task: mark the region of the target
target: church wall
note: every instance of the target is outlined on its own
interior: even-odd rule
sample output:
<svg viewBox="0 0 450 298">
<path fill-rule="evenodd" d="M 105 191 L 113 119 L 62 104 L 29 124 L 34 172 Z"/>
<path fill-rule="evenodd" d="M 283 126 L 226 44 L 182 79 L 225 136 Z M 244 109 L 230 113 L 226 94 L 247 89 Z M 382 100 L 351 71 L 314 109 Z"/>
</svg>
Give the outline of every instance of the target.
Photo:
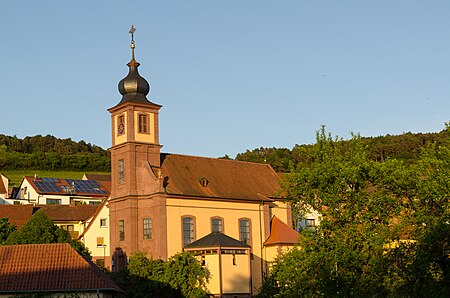
<svg viewBox="0 0 450 298">
<path fill-rule="evenodd" d="M 195 227 L 195 240 L 202 238 L 211 232 L 211 218 L 217 216 L 223 218 L 223 231 L 226 235 L 239 240 L 239 219 L 250 219 L 251 223 L 251 247 L 252 256 L 251 260 L 253 287 L 258 288 L 262 281 L 262 269 L 264 265 L 262 258 L 262 243 L 266 238 L 262 239 L 266 234 L 265 229 L 264 218 L 268 216 L 258 201 L 253 203 L 233 201 L 220 201 L 212 199 L 208 200 L 202 200 L 167 198 L 167 214 L 168 252 L 169 257 L 181 251 L 183 247 L 182 242 L 182 216 L 190 216 L 194 217 Z"/>
</svg>

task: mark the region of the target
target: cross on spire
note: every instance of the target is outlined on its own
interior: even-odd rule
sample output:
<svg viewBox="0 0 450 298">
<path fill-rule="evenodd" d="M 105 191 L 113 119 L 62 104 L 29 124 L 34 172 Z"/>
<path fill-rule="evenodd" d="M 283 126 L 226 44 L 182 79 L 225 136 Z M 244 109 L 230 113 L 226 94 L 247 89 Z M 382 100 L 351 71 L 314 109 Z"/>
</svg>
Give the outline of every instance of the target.
<svg viewBox="0 0 450 298">
<path fill-rule="evenodd" d="M 129 32 L 131 35 L 131 44 L 130 46 L 132 50 L 132 58 L 130 62 L 131 64 L 135 65 L 139 65 L 135 60 L 135 55 L 134 51 L 135 47 L 134 36 L 134 32 L 136 31 L 136 27 L 133 25 L 131 25 Z"/>
</svg>

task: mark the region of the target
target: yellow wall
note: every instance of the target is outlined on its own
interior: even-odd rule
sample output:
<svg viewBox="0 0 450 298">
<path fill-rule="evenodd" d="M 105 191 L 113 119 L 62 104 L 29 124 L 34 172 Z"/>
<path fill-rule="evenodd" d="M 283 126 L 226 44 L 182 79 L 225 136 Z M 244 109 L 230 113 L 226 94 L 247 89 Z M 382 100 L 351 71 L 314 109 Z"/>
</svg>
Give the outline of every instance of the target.
<svg viewBox="0 0 450 298">
<path fill-rule="evenodd" d="M 185 199 L 167 198 L 167 222 L 168 244 L 168 256 L 171 256 L 183 250 L 182 243 L 182 217 L 189 215 L 195 217 L 195 240 L 199 239 L 211 233 L 211 217 L 218 216 L 223 218 L 223 224 L 224 234 L 239 240 L 239 219 L 243 218 L 247 218 L 251 220 L 251 240 L 252 252 L 254 256 L 251 262 L 252 269 L 253 285 L 254 288 L 259 288 L 262 281 L 262 268 L 261 263 L 262 253 L 261 249 L 264 236 L 264 219 L 263 208 L 258 203 L 232 202 L 209 200 L 201 200 Z"/>
<path fill-rule="evenodd" d="M 205 265 L 208 270 L 210 274 L 209 280 L 207 286 L 208 291 L 211 293 L 215 294 L 220 293 L 220 278 L 219 265 L 219 261 L 218 254 L 211 254 L 209 255 L 205 255 Z"/>
<path fill-rule="evenodd" d="M 155 115 L 152 113 L 147 113 L 140 111 L 134 111 L 134 120 L 135 136 L 135 140 L 139 142 L 146 142 L 155 143 L 155 134 L 154 127 L 155 127 L 154 123 L 155 119 Z M 144 114 L 148 115 L 149 119 L 149 134 L 139 133 L 138 134 L 139 122 L 138 124 L 139 119 L 138 115 L 140 114 Z"/>
<path fill-rule="evenodd" d="M 109 210 L 106 205 L 103 205 L 97 216 L 94 218 L 92 223 L 86 231 L 84 235 L 81 240 L 85 245 L 91 252 L 92 257 L 96 259 L 105 259 L 105 266 L 110 268 L 110 258 L 109 260 L 110 252 L 110 227 Z M 101 246 L 97 246 L 97 237 L 103 237 L 104 244 L 106 245 L 105 247 Z M 106 219 L 106 227 L 100 227 L 100 219 Z M 90 223 L 89 221 L 86 225 Z"/>
<path fill-rule="evenodd" d="M 236 265 L 233 265 L 233 254 L 222 254 L 222 267 L 223 277 L 222 275 L 223 283 L 223 294 L 232 293 L 251 293 L 250 285 L 249 281 L 251 276 L 250 272 L 249 259 L 249 255 L 235 255 L 236 259 Z"/>
<path fill-rule="evenodd" d="M 128 130 L 127 123 L 127 113 L 124 112 L 114 116 L 113 121 L 113 145 L 121 144 L 126 142 L 128 138 L 127 137 L 127 128 Z M 124 116 L 124 120 L 125 128 L 124 134 L 120 135 L 118 135 L 118 126 L 117 128 L 118 122 L 118 117 L 120 116 Z"/>
<path fill-rule="evenodd" d="M 273 206 L 271 209 L 272 216 L 275 216 L 285 223 L 290 227 L 292 226 L 292 221 L 290 209 L 287 203 L 282 202 L 280 201 L 276 201 L 271 204 L 271 206 Z"/>
<path fill-rule="evenodd" d="M 285 244 L 283 245 L 275 245 L 267 247 L 264 248 L 264 252 L 265 260 L 268 262 L 272 262 L 278 257 L 290 250 L 294 248 L 294 245 L 289 245 Z"/>
</svg>

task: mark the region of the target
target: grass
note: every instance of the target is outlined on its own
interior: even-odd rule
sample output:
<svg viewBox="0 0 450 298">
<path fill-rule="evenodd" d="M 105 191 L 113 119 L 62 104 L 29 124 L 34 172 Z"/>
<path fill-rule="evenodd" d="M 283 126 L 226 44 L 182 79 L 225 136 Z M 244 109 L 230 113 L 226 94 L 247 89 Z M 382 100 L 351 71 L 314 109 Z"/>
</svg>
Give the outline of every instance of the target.
<svg viewBox="0 0 450 298">
<path fill-rule="evenodd" d="M 85 172 L 67 171 L 33 170 L 5 170 L 0 172 L 11 180 L 9 182 L 9 187 L 14 187 L 12 186 L 18 187 L 24 176 L 34 176 L 35 174 L 39 177 L 62 178 L 81 179 L 85 173 L 98 174 L 109 174 L 111 173 L 97 172 Z"/>
</svg>

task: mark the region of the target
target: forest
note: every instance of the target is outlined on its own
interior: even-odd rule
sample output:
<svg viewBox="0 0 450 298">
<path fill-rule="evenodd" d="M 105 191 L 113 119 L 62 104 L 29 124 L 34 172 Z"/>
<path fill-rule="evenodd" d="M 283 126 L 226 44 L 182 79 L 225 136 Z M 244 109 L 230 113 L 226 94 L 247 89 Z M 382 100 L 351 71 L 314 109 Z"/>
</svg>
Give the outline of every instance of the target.
<svg viewBox="0 0 450 298">
<path fill-rule="evenodd" d="M 109 152 L 96 145 L 92 145 L 83 141 L 76 142 L 70 139 L 60 139 L 50 135 L 44 136 L 38 135 L 21 139 L 13 136 L 0 135 L 0 169 L 5 170 L 29 170 L 34 169 L 59 171 L 63 170 L 78 171 L 91 171 L 110 172 L 110 161 Z"/>
<path fill-rule="evenodd" d="M 89 171 L 110 172 L 110 159 L 109 152 L 98 146 L 82 141 L 77 142 L 70 139 L 60 139 L 50 135 L 43 136 L 39 135 L 21 139 L 14 136 L 0 135 L 0 170 L 31 170 L 35 169 L 61 171 Z M 411 162 L 417 159 L 424 145 L 431 142 L 439 146 L 446 142 L 446 132 L 444 130 L 436 133 L 407 133 L 400 135 L 390 135 L 374 137 L 361 137 L 361 141 L 368 151 L 370 160 L 383 161 L 390 158 L 400 159 L 406 162 Z M 288 172 L 295 166 L 299 164 L 307 165 L 307 157 L 313 146 L 309 144 L 295 145 L 292 149 L 284 148 L 270 148 L 262 147 L 236 154 L 235 160 L 270 164 L 276 172 L 284 173 Z M 349 144 L 349 140 L 335 139 L 337 143 L 344 147 Z M 221 158 L 231 158 L 227 155 Z"/>
</svg>

